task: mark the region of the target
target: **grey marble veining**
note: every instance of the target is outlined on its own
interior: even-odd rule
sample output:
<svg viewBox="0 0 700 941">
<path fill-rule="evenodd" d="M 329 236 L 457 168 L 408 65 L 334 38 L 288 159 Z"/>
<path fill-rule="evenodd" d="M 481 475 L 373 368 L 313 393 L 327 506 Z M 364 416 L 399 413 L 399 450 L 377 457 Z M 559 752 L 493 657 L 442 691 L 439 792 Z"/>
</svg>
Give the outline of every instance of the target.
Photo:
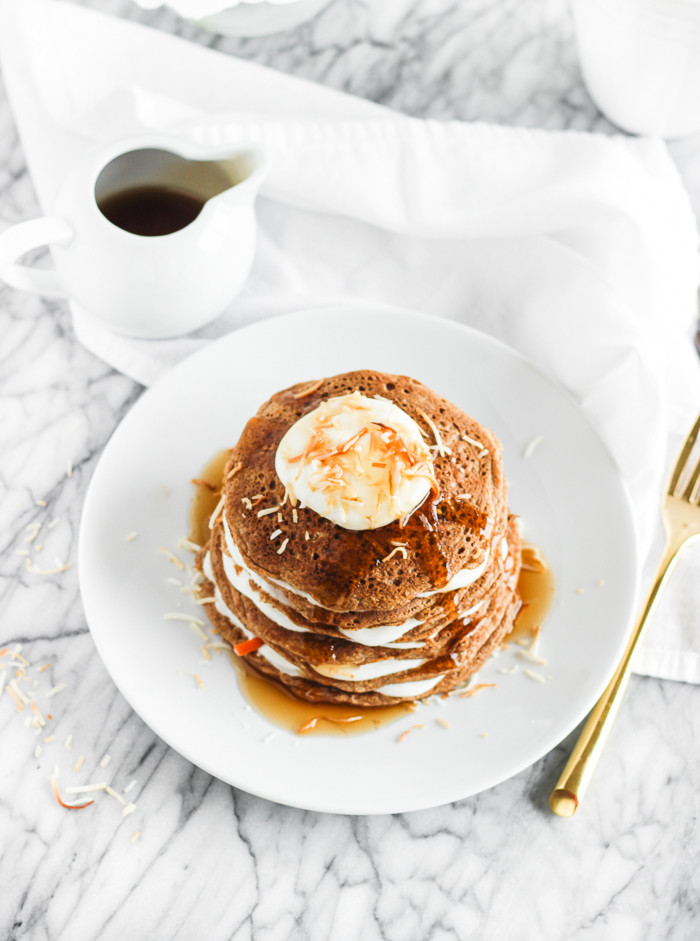
<svg viewBox="0 0 700 941">
<path fill-rule="evenodd" d="M 217 782 L 171 751 L 138 719 L 112 684 L 91 642 L 79 599 L 75 566 L 60 574 L 42 577 L 27 570 L 24 549 L 41 569 L 75 561 L 77 527 L 86 486 L 105 441 L 142 391 L 77 345 L 65 307 L 0 287 L 0 646 L 21 644 L 43 692 L 67 684 L 50 699 L 53 718 L 38 735 L 6 694 L 0 697 L 0 938 L 93 941 L 156 939 L 451 939 L 694 939 L 700 929 L 700 850 L 697 782 L 700 777 L 700 689 L 686 685 L 634 678 L 582 813 L 568 822 L 551 816 L 546 799 L 571 744 L 571 739 L 530 769 L 488 792 L 453 805 L 419 813 L 361 818 L 316 815 L 271 804 Z M 318 18 L 291 33 L 252 41 L 212 37 L 163 10 L 145 13 L 126 0 L 86 0 L 85 5 L 143 22 L 225 51 L 370 98 L 414 115 L 612 132 L 587 96 L 579 75 L 569 12 L 564 0 L 335 0 Z M 0 221 L 8 223 L 36 214 L 37 208 L 10 112 L 0 83 Z M 105 795 L 88 813 L 63 811 L 54 801 L 48 780 L 55 765 L 60 767 L 59 781 L 105 780 L 121 793 L 137 805 L 131 816 Z M 696 207 L 700 208 L 700 139 L 671 145 Z M 33 522 L 43 524 L 33 542 L 27 544 Z M 79 776 L 70 771 L 79 756 L 86 756 Z"/>
</svg>

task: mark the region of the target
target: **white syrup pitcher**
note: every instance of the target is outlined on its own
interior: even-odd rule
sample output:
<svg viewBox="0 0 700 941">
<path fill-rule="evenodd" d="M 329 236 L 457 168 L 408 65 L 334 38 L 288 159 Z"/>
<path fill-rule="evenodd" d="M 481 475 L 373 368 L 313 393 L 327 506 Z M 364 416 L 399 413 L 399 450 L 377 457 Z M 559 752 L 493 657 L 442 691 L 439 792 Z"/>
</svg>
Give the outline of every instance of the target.
<svg viewBox="0 0 700 941">
<path fill-rule="evenodd" d="M 267 158 L 258 147 L 243 146 L 216 149 L 162 135 L 150 135 L 109 144 L 93 151 L 76 166 L 60 188 L 50 215 L 16 224 L 0 234 L 0 278 L 13 287 L 45 295 L 68 298 L 116 332 L 140 338 L 162 338 L 180 335 L 203 326 L 224 310 L 240 290 L 251 268 L 255 247 L 254 199 L 268 168 Z M 55 267 L 50 271 L 16 263 L 25 253 L 48 245 Z"/>
</svg>

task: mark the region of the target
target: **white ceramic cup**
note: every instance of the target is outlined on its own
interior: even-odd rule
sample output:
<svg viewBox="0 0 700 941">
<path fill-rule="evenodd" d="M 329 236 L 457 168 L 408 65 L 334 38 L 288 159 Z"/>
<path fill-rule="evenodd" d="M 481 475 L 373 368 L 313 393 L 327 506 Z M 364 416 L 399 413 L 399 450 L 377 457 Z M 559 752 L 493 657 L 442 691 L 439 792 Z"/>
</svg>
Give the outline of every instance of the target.
<svg viewBox="0 0 700 941">
<path fill-rule="evenodd" d="M 163 135 L 145 135 L 93 149 L 73 170 L 60 188 L 50 214 L 12 226 L 0 234 L 0 278 L 13 287 L 43 295 L 65 297 L 116 332 L 140 338 L 163 338 L 185 334 L 211 321 L 230 304 L 248 276 L 254 255 L 256 226 L 253 201 L 267 170 L 267 158 L 258 147 L 211 148 Z M 97 204 L 107 196 L 135 187 L 156 185 L 187 191 L 203 204 L 198 216 L 186 226 L 168 234 L 153 236 L 135 234 L 109 221 Z M 33 268 L 17 263 L 24 253 L 48 245 L 55 268 L 48 270 Z"/>
<path fill-rule="evenodd" d="M 672 138 L 685 136 L 700 131 L 700 0 L 572 0 L 581 67 L 588 90 L 601 111 L 618 127 L 634 133 Z"/>
</svg>

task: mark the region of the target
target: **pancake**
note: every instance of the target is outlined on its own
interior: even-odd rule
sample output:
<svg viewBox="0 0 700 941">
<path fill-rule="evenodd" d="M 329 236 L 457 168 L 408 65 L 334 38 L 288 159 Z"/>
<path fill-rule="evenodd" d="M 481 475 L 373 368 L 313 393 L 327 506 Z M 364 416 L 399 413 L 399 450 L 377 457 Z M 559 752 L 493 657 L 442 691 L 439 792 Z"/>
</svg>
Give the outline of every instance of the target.
<svg viewBox="0 0 700 941">
<path fill-rule="evenodd" d="M 221 636 L 233 645 L 253 639 L 260 645 L 245 655 L 248 665 L 305 700 L 371 706 L 407 701 L 457 690 L 475 673 L 511 628 L 520 603 L 516 592 L 521 550 L 515 516 L 509 515 L 500 444 L 489 430 L 414 379 L 364 370 L 292 387 L 273 396 L 247 424 L 224 471 L 221 501 L 210 521 L 211 536 L 196 559 L 203 577 L 200 596 L 215 598 L 205 608 Z M 419 466 L 418 476 L 431 479 L 421 504 L 384 525 L 354 529 L 334 519 L 343 509 L 326 513 L 298 504 L 291 484 L 278 478 L 280 442 L 304 415 L 322 415 L 325 406 L 380 399 L 385 412 L 393 403 L 415 423 L 416 451 L 400 438 L 402 467 Z M 371 436 L 364 453 L 374 454 L 372 434 L 391 435 L 396 430 L 368 419 L 368 426 L 336 451 L 321 448 L 288 459 L 313 464 L 316 455 L 345 454 L 365 432 Z M 357 455 L 350 456 L 361 474 L 364 468 Z"/>
<path fill-rule="evenodd" d="M 311 395 L 296 399 L 310 383 L 298 384 L 273 396 L 249 421 L 231 455 L 228 473 L 240 463 L 242 469 L 224 482 L 225 517 L 232 539 L 247 566 L 265 578 L 281 583 L 284 589 L 304 593 L 323 607 L 338 611 L 392 610 L 426 592 L 441 590 L 458 571 L 478 568 L 488 557 L 492 544 L 502 539 L 508 519 L 500 442 L 482 426 L 416 380 L 364 370 L 323 380 Z M 297 508 L 296 523 L 275 470 L 275 456 L 282 437 L 295 422 L 326 399 L 358 390 L 365 396 L 387 396 L 421 427 L 429 444 L 439 449 L 433 459 L 440 498 L 416 511 L 403 527 L 400 520 L 375 530 L 355 531 L 341 528 L 308 508 Z M 279 543 L 270 536 L 279 529 L 288 541 L 282 555 L 278 551 Z M 411 550 L 406 557 L 392 552 L 397 542 L 407 542 Z M 438 429 L 442 445 L 437 442 L 431 423 Z"/>
</svg>

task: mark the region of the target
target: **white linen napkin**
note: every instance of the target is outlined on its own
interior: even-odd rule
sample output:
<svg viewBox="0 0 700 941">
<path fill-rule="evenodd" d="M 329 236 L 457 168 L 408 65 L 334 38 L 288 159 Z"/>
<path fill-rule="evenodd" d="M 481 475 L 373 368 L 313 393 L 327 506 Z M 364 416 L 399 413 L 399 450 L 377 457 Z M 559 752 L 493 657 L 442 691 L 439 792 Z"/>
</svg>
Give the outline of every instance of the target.
<svg viewBox="0 0 700 941">
<path fill-rule="evenodd" d="M 643 554 L 659 539 L 659 504 L 664 473 L 700 407 L 700 368 L 691 343 L 699 272 L 695 220 L 673 164 L 662 142 L 415 120 L 304 81 L 210 51 L 168 35 L 54 0 L 8 0 L 0 6 L 0 53 L 3 73 L 40 201 L 46 211 L 69 165 L 86 146 L 145 128 L 165 129 L 206 142 L 259 141 L 271 155 L 273 167 L 258 204 L 260 235 L 255 265 L 246 287 L 229 311 L 195 335 L 168 341 L 142 341 L 117 337 L 83 314 L 74 316 L 77 335 L 97 355 L 146 385 L 204 343 L 256 318 L 333 302 L 356 305 L 366 300 L 414 308 L 469 323 L 501 338 L 524 353 L 574 394 L 613 452 L 632 495 Z M 688 565 L 676 576 L 635 665 L 637 672 L 700 683 L 700 583 Z M 659 554 L 653 550 L 644 576 L 647 580 Z"/>
</svg>

